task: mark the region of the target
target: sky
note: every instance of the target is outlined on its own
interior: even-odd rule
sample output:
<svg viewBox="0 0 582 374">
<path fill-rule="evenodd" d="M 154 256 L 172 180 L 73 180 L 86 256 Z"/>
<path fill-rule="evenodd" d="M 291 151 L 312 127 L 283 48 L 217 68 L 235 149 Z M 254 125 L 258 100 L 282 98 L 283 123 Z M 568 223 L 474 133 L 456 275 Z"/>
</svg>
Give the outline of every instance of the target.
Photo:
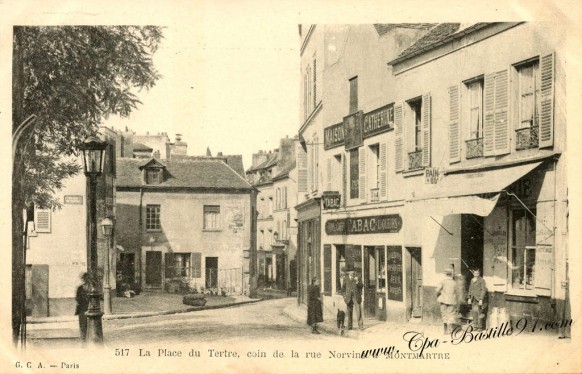
<svg viewBox="0 0 582 374">
<path fill-rule="evenodd" d="M 183 134 L 183 141 L 188 142 L 188 155 L 204 155 L 208 146 L 214 156 L 218 152 L 225 154 L 242 154 L 245 169 L 250 168 L 252 153 L 262 150 L 271 150 L 278 147 L 279 139 L 296 134 L 299 128 L 299 38 L 297 25 L 290 22 L 286 24 L 265 18 L 259 23 L 249 23 L 247 18 L 234 12 L 221 20 L 206 19 L 194 26 L 187 22 L 165 26 L 161 45 L 154 56 L 154 63 L 162 77 L 151 90 L 141 90 L 138 95 L 143 104 L 127 118 L 112 117 L 105 122 L 105 126 L 123 129 L 127 126 L 138 134 L 166 132 L 173 142 L 177 133 Z M 223 23 L 228 20 L 228 27 Z"/>
</svg>

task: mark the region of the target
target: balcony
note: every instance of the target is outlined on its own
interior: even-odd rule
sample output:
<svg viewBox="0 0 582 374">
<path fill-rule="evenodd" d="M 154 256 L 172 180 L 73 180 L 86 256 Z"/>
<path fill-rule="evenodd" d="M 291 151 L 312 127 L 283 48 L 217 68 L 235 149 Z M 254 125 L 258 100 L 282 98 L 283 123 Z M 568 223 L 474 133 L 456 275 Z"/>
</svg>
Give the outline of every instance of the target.
<svg viewBox="0 0 582 374">
<path fill-rule="evenodd" d="M 379 197 L 379 188 L 374 188 L 370 189 L 370 201 L 373 202 L 377 202 L 380 200 Z"/>
<path fill-rule="evenodd" d="M 539 147 L 539 126 L 535 125 L 533 126 L 527 127 L 515 130 L 516 132 L 516 150 L 522 150 Z"/>
<path fill-rule="evenodd" d="M 467 140 L 465 141 L 466 145 L 466 159 L 469 159 L 483 157 L 483 138 L 477 138 L 473 139 Z"/>
<path fill-rule="evenodd" d="M 409 170 L 414 170 L 423 168 L 422 167 L 422 150 L 416 150 L 418 151 L 410 152 L 408 153 L 409 157 Z"/>
</svg>

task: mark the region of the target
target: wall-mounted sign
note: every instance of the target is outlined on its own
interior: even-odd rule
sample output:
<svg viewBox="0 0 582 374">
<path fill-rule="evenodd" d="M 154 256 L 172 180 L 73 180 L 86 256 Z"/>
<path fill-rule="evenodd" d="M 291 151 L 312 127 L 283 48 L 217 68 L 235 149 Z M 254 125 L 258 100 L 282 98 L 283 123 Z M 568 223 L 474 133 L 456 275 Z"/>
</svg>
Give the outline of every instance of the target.
<svg viewBox="0 0 582 374">
<path fill-rule="evenodd" d="M 385 132 L 394 128 L 394 113 L 393 104 L 390 104 L 372 111 L 364 115 L 363 128 L 363 137 L 365 138 L 381 133 Z"/>
<path fill-rule="evenodd" d="M 438 168 L 432 167 L 427 167 L 424 174 L 425 178 L 425 184 L 437 184 L 440 178 L 440 172 Z"/>
<path fill-rule="evenodd" d="M 395 233 L 399 232 L 402 226 L 402 218 L 397 214 L 393 215 L 372 216 L 364 217 L 330 220 L 328 220 L 325 225 L 326 234 L 331 235 L 371 234 L 380 233 Z"/>
<path fill-rule="evenodd" d="M 339 192 L 335 191 L 324 191 L 322 197 L 323 205 L 323 209 L 336 209 L 340 208 L 341 198 L 341 196 Z"/>
<path fill-rule="evenodd" d="M 363 112 L 359 111 L 348 116 L 344 117 L 343 122 L 344 127 L 345 145 L 345 149 L 348 150 L 359 147 L 363 145 L 363 133 L 362 129 L 363 121 Z"/>
<path fill-rule="evenodd" d="M 83 203 L 83 196 L 79 195 L 65 195 L 64 198 L 64 202 L 65 204 L 82 205 Z"/>
<path fill-rule="evenodd" d="M 400 246 L 387 246 L 388 283 L 388 300 L 403 301 L 403 271 L 402 266 L 403 262 L 402 257 L 402 250 Z"/>
<path fill-rule="evenodd" d="M 324 129 L 324 149 L 327 150 L 344 144 L 344 123 L 340 123 L 328 127 Z"/>
</svg>

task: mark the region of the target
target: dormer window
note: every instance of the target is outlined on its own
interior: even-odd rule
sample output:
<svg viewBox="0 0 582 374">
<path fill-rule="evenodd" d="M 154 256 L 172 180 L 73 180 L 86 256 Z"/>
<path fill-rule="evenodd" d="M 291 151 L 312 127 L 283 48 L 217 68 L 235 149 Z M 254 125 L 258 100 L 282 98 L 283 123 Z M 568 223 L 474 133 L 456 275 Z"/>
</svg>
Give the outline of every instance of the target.
<svg viewBox="0 0 582 374">
<path fill-rule="evenodd" d="M 155 185 L 160 184 L 164 182 L 164 172 L 165 166 L 155 159 L 152 159 L 144 165 L 140 166 L 143 174 L 143 180 L 146 185 Z"/>
<path fill-rule="evenodd" d="M 146 184 L 160 184 L 162 181 L 162 169 L 156 169 L 158 168 L 154 169 L 146 169 L 145 172 L 145 176 Z"/>
</svg>

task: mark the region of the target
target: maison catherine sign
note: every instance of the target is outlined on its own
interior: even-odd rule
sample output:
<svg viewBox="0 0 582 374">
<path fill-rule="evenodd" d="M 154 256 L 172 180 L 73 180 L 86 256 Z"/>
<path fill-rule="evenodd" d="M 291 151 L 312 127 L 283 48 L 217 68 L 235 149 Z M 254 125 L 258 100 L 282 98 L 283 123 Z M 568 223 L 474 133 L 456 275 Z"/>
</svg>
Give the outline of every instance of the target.
<svg viewBox="0 0 582 374">
<path fill-rule="evenodd" d="M 374 216 L 329 220 L 325 223 L 325 230 L 327 235 L 339 235 L 362 234 L 389 233 L 395 233 L 399 232 L 402 226 L 402 220 L 399 214 L 389 215 Z"/>
<path fill-rule="evenodd" d="M 324 129 L 324 149 L 327 150 L 346 144 L 346 149 L 348 150 L 361 145 L 363 139 L 385 132 L 394 128 L 394 116 L 393 103 L 364 114 L 360 112 L 345 117 L 343 122 L 328 127 Z"/>
</svg>

